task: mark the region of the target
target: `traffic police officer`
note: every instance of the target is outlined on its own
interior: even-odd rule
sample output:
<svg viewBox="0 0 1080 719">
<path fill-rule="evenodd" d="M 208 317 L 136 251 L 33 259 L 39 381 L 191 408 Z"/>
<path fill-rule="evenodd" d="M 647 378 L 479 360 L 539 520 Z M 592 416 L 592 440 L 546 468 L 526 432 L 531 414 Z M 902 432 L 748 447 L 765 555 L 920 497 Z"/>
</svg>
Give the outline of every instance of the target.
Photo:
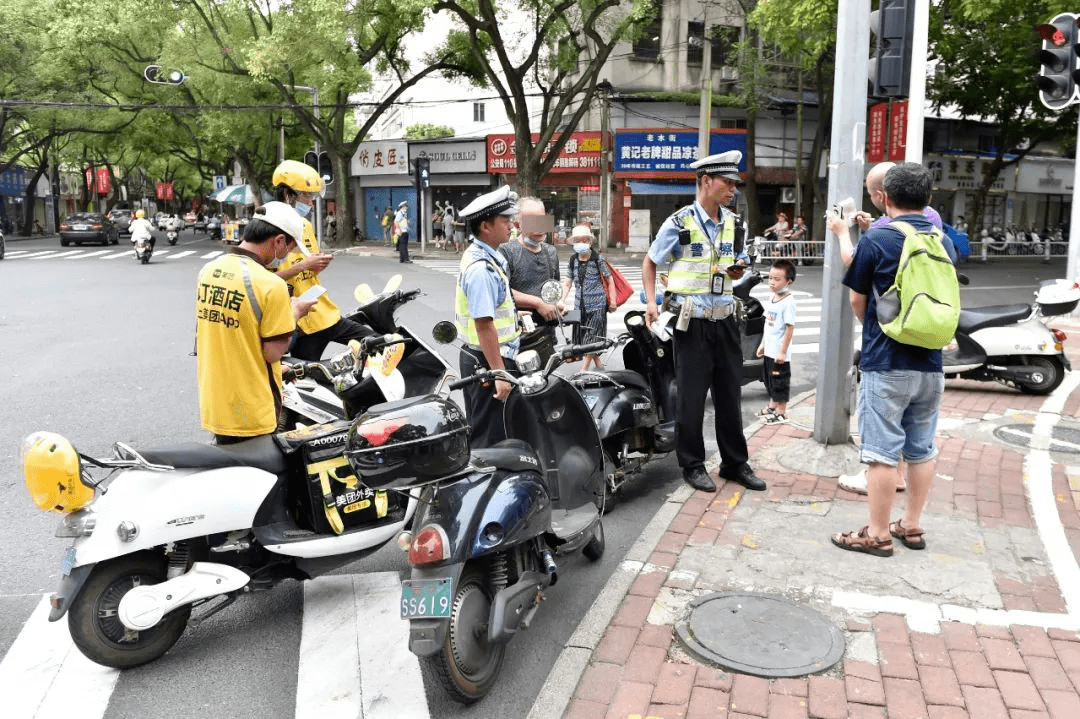
<svg viewBox="0 0 1080 719">
<path fill-rule="evenodd" d="M 748 464 L 748 452 L 741 421 L 741 379 L 742 355 L 732 285 L 742 275 L 749 257 L 742 251 L 746 233 L 744 223 L 727 208 L 734 196 L 742 152 L 730 151 L 700 159 L 689 165 L 697 171 L 696 201 L 672 214 L 662 225 L 642 264 L 642 279 L 647 299 L 646 322 L 650 327 L 659 315 L 655 293 L 657 265 L 671 261 L 667 288 L 677 306 L 678 318 L 674 335 L 677 386 L 676 415 L 676 454 L 686 482 L 697 490 L 714 492 L 717 487 L 704 468 L 705 457 L 703 426 L 706 393 L 711 390 L 715 414 L 715 434 L 721 457 L 719 476 L 758 491 L 766 488 Z"/>
<path fill-rule="evenodd" d="M 467 345 L 460 358 L 461 377 L 469 377 L 484 368 L 517 370 L 513 358 L 517 351 L 520 332 L 505 259 L 496 249 L 510 239 L 511 219 L 517 212 L 517 195 L 506 186 L 475 199 L 460 212 L 471 236 L 471 241 L 461 260 L 455 296 L 455 322 Z M 493 389 L 471 384 L 463 390 L 471 431 L 471 447 L 489 447 L 505 438 L 502 403 L 510 393 L 511 383 L 497 379 Z"/>
</svg>

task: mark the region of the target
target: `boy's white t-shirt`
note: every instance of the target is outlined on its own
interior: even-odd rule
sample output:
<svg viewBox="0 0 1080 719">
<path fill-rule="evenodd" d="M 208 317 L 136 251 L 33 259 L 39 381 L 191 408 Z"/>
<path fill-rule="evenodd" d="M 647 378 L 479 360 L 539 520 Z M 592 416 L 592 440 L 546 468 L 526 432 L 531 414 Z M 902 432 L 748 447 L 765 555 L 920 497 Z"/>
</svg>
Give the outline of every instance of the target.
<svg viewBox="0 0 1080 719">
<path fill-rule="evenodd" d="M 765 319 L 763 340 L 764 346 L 764 354 L 769 357 L 775 359 L 780 350 L 785 332 L 788 325 L 794 326 L 796 321 L 796 304 L 793 296 L 789 291 L 778 300 L 773 295 L 764 304 Z M 791 345 L 789 345 L 787 355 L 790 356 Z M 788 362 L 788 356 L 784 359 Z"/>
</svg>

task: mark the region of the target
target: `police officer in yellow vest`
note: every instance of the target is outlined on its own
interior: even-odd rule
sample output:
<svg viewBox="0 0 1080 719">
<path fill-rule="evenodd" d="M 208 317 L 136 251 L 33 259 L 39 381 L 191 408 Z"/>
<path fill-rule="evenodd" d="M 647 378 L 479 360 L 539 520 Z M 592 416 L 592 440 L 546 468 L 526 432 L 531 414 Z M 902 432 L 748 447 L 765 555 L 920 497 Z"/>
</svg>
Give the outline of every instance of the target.
<svg viewBox="0 0 1080 719">
<path fill-rule="evenodd" d="M 741 382 L 742 352 L 731 284 L 742 276 L 748 257 L 741 246 L 746 234 L 741 220 L 726 208 L 734 198 L 742 152 L 730 151 L 697 160 L 689 166 L 697 171 L 696 202 L 673 213 L 662 225 L 643 262 L 642 279 L 647 299 L 646 322 L 650 327 L 659 315 L 655 293 L 657 265 L 670 262 L 667 291 L 673 294 L 679 317 L 674 335 L 677 391 L 676 406 L 676 454 L 686 482 L 697 490 L 714 492 L 717 487 L 706 471 L 703 426 L 706 394 L 711 390 L 715 413 L 715 434 L 721 457 L 719 476 L 754 490 L 764 490 L 766 486 L 748 464 L 748 452 L 741 421 Z"/>
<path fill-rule="evenodd" d="M 475 199 L 461 211 L 461 218 L 469 229 L 471 241 L 460 263 L 455 300 L 455 323 L 467 346 L 460 359 L 461 377 L 466 378 L 484 368 L 517 370 L 514 360 L 520 334 L 516 309 L 509 283 L 505 258 L 495 250 L 510 238 L 511 219 L 517 212 L 517 196 L 507 185 Z M 490 447 L 505 438 L 502 401 L 510 394 L 511 384 L 497 379 L 494 388 L 472 385 L 463 389 L 471 431 L 471 446 L 478 448 Z"/>
</svg>

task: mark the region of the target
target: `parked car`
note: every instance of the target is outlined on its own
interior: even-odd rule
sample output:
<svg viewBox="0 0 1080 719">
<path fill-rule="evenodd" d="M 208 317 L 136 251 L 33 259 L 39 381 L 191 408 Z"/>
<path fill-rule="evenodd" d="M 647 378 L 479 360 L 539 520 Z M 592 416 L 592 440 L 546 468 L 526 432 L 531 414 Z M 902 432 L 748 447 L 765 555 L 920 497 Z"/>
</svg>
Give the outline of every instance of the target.
<svg viewBox="0 0 1080 719">
<path fill-rule="evenodd" d="M 65 247 L 72 243 L 79 245 L 85 242 L 96 242 L 106 246 L 110 244 L 115 245 L 119 243 L 119 234 L 116 224 L 105 215 L 101 213 L 82 212 L 68 215 L 60 225 L 59 230 L 61 245 Z"/>
<path fill-rule="evenodd" d="M 130 234 L 130 224 L 133 218 L 133 212 L 129 209 L 115 208 L 109 211 L 108 216 L 115 224 L 120 235 L 126 235 Z"/>
<path fill-rule="evenodd" d="M 194 226 L 197 220 L 197 215 L 194 211 L 190 211 L 184 214 L 184 219 L 185 227 L 190 227 Z"/>
</svg>

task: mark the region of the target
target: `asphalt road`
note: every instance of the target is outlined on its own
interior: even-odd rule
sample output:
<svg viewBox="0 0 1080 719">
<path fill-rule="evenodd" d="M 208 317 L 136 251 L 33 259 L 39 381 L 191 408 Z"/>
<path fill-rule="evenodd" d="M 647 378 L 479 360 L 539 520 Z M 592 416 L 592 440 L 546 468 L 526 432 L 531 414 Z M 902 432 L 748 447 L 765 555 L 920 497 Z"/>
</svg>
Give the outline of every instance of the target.
<svg viewBox="0 0 1080 719">
<path fill-rule="evenodd" d="M 0 365 L 4 370 L 0 452 L 0 503 L 5 519 L 0 538 L 0 657 L 7 655 L 41 598 L 56 589 L 60 556 L 67 541 L 52 537 L 59 518 L 34 509 L 24 488 L 18 458 L 19 440 L 34 430 L 47 429 L 68 436 L 83 453 L 107 455 L 115 440 L 146 447 L 207 438 L 198 423 L 193 346 L 193 287 L 196 272 L 217 244 L 186 230 L 175 248 L 158 242 L 159 257 L 144 267 L 128 256 L 87 255 L 106 248 L 60 248 L 58 242 L 38 239 L 9 243 L 7 258 L 0 262 Z M 189 631 L 162 660 L 119 675 L 99 716 L 128 719 L 152 714 L 164 717 L 298 717 L 298 648 L 303 632 L 304 588 L 291 582 L 272 591 L 248 597 Z M 681 482 L 673 457 L 659 460 L 626 489 L 624 500 L 605 520 L 608 552 L 595 565 L 579 557 L 566 560 L 531 628 L 510 643 L 503 672 L 493 693 L 475 707 L 465 708 L 448 701 L 436 687 L 424 686 L 430 717 L 524 717 L 556 657 L 609 576 L 668 493 Z M 426 293 L 401 311 L 399 320 L 422 333 L 448 315 L 454 283 L 452 255 L 432 255 L 406 267 L 387 257 L 339 256 L 321 278 L 333 298 L 348 309 L 354 284 L 364 281 L 377 288 L 398 271 L 405 275 L 403 287 L 420 287 Z M 1028 301 L 1038 280 L 1059 277 L 1065 263 L 1016 262 L 966 266 L 973 283 L 962 292 L 966 305 Z M 793 393 L 813 388 L 817 370 L 816 344 L 829 321 L 818 318 L 803 325 L 806 350 L 794 357 Z M 391 546 L 340 573 L 403 572 L 407 567 L 403 555 Z M 820 295 L 821 267 L 801 268 L 796 287 L 809 308 Z M 765 400 L 764 389 L 756 383 L 744 388 L 744 425 Z M 614 263 L 632 273 L 641 258 L 613 257 Z M 335 657 L 319 657 L 327 672 L 336 672 Z"/>
</svg>

